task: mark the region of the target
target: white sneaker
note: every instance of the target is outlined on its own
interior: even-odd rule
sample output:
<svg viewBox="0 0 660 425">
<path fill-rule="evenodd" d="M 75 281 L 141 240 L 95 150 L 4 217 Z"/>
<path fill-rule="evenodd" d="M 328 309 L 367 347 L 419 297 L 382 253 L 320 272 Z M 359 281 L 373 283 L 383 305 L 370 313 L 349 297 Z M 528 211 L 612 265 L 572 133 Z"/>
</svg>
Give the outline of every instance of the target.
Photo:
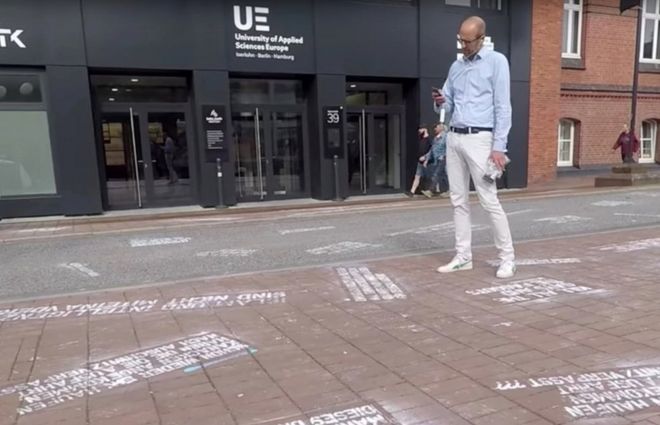
<svg viewBox="0 0 660 425">
<path fill-rule="evenodd" d="M 514 276 L 516 272 L 516 267 L 514 261 L 506 261 L 501 263 L 496 272 L 496 277 L 502 279 L 510 278 Z"/>
<path fill-rule="evenodd" d="M 465 260 L 459 257 L 455 257 L 454 259 L 447 264 L 437 268 L 437 272 L 442 273 L 448 273 L 467 270 L 472 270 L 473 266 L 472 260 Z"/>
</svg>

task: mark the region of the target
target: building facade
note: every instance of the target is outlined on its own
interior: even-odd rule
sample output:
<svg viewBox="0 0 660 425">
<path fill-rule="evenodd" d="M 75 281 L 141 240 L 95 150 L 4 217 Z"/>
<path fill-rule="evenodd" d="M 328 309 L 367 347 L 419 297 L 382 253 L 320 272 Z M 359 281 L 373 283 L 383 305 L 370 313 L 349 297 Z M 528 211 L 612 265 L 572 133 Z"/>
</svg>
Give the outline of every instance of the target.
<svg viewBox="0 0 660 425">
<path fill-rule="evenodd" d="M 488 43 L 511 61 L 513 116 L 528 117 L 529 110 L 532 1 L 437 0 L 214 0 L 4 0 L 0 6 L 0 217 L 99 214 L 106 210 L 184 205 L 212 206 L 292 198 L 330 199 L 350 196 L 403 192 L 413 177 L 418 146 L 416 129 L 420 121 L 430 124 L 438 119 L 430 107 L 431 86 L 442 86 L 450 64 L 457 57 L 456 32 L 463 17 L 479 13 L 488 21 Z M 527 185 L 527 118 L 514 120 L 509 143 L 512 164 L 501 185 L 511 187 Z"/>
<path fill-rule="evenodd" d="M 630 123 L 636 35 L 637 10 L 629 10 L 621 14 L 618 0 L 550 0 L 534 1 L 533 24 L 529 156 L 529 183 L 552 180 L 562 170 L 578 168 L 596 168 L 621 162 L 620 153 L 611 150 L 624 125 Z M 660 151 L 658 147 L 658 126 L 660 122 L 660 2 L 653 0 L 642 0 L 643 14 L 639 61 L 639 83 L 635 133 L 642 143 L 638 162 L 650 164 L 660 163 Z"/>
</svg>

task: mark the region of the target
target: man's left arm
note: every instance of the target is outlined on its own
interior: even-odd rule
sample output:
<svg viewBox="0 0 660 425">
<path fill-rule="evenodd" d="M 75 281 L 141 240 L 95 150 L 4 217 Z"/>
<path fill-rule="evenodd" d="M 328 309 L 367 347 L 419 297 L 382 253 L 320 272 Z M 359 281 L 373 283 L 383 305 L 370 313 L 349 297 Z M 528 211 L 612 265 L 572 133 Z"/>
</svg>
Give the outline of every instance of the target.
<svg viewBox="0 0 660 425">
<path fill-rule="evenodd" d="M 492 155 L 495 162 L 503 168 L 504 166 L 504 157 L 503 153 L 507 152 L 507 140 L 511 125 L 512 112 L 510 96 L 510 74 L 508 60 L 502 55 L 497 55 L 495 62 L 495 67 L 493 75 L 493 96 L 495 120 L 494 119 L 493 151 L 502 153 L 501 155 Z"/>
</svg>

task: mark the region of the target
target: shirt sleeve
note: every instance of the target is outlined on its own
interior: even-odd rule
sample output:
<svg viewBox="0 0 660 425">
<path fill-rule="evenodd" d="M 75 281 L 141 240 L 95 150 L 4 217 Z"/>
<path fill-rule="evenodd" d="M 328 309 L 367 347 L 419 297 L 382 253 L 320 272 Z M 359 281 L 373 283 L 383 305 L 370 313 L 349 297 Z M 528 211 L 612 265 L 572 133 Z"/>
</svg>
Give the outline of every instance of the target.
<svg viewBox="0 0 660 425">
<path fill-rule="evenodd" d="M 442 141 L 438 141 L 434 146 L 433 153 L 433 161 L 439 161 L 442 156 Z"/>
<path fill-rule="evenodd" d="M 454 100 L 454 95 L 452 79 L 451 80 L 453 66 L 450 68 L 448 77 L 444 84 L 442 89 L 442 93 L 445 99 L 445 103 L 441 106 L 436 105 L 434 101 L 433 104 L 434 112 L 439 114 L 441 109 L 445 109 L 445 114 L 448 115 L 453 112 Z"/>
<path fill-rule="evenodd" d="M 508 135 L 511 125 L 512 111 L 510 97 L 510 77 L 509 66 L 506 58 L 502 55 L 497 55 L 493 77 L 495 122 L 493 140 L 493 151 L 507 152 Z"/>
</svg>

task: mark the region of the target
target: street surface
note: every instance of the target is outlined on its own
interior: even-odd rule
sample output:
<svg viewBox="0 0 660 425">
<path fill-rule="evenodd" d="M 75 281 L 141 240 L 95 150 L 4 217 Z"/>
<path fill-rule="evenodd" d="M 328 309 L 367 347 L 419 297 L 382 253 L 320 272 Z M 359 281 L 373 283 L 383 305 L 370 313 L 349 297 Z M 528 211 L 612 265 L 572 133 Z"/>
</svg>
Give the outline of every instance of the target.
<svg viewBox="0 0 660 425">
<path fill-rule="evenodd" d="M 102 289 L 248 272 L 296 267 L 447 250 L 427 267 L 433 268 L 450 259 L 453 242 L 452 212 L 448 199 L 428 202 L 403 201 L 384 204 L 330 207 L 255 214 L 225 215 L 168 219 L 145 223 L 140 227 L 151 230 L 132 230 L 130 223 L 94 224 L 73 232 L 69 224 L 34 229 L 10 228 L 4 230 L 0 222 L 0 249 L 0 300 Z M 528 240 L 655 224 L 660 224 L 660 190 L 656 188 L 537 198 L 504 199 L 503 204 L 509 215 L 514 241 Z M 476 202 L 473 206 L 473 245 L 490 245 L 492 240 L 488 217 Z"/>
<path fill-rule="evenodd" d="M 440 276 L 434 269 L 452 256 L 453 234 L 448 200 L 402 202 L 242 214 L 233 214 L 110 223 L 24 225 L 0 224 L 0 425 L 191 425 L 546 425 L 551 424 L 660 425 L 660 187 L 629 190 L 546 194 L 542 196 L 504 196 L 517 248 L 518 274 L 504 281 L 494 277 L 496 256 L 486 218 L 478 205 L 474 205 L 474 270 Z"/>
</svg>

